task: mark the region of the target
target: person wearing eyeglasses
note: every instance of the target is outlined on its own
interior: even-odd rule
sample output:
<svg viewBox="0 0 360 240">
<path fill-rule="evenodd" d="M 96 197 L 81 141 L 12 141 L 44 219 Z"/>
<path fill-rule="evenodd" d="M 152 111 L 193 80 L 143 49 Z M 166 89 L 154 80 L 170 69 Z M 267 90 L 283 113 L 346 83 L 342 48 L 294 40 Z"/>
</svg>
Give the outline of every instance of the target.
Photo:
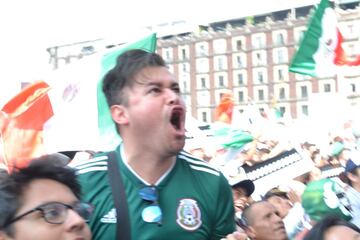
<svg viewBox="0 0 360 240">
<path fill-rule="evenodd" d="M 220 239 L 235 230 L 234 212 L 231 189 L 224 175 L 208 163 L 191 155 L 183 150 L 185 142 L 185 117 L 186 113 L 185 104 L 182 98 L 179 84 L 159 54 L 144 51 L 139 49 L 125 51 L 118 57 L 116 66 L 107 73 L 103 81 L 103 88 L 113 120 L 122 139 L 122 143 L 116 149 L 116 158 L 124 185 L 129 215 L 131 238 L 135 240 L 152 239 Z M 90 224 L 94 240 L 105 239 L 116 239 L 117 217 L 126 218 L 126 213 L 121 209 L 117 213 L 114 203 L 108 175 L 109 167 L 109 158 L 107 153 L 103 153 L 91 159 L 79 162 L 72 166 L 78 170 L 78 175 L 84 190 L 84 199 L 92 203 L 96 208 Z"/>
<path fill-rule="evenodd" d="M 0 172 L 0 240 L 24 240 L 28 239 L 45 240 L 92 240 L 91 232 L 87 222 L 90 218 L 93 210 L 93 206 L 87 203 L 80 201 L 80 187 L 73 169 L 59 165 L 59 155 L 47 155 L 33 160 L 28 167 L 10 172 Z"/>
</svg>

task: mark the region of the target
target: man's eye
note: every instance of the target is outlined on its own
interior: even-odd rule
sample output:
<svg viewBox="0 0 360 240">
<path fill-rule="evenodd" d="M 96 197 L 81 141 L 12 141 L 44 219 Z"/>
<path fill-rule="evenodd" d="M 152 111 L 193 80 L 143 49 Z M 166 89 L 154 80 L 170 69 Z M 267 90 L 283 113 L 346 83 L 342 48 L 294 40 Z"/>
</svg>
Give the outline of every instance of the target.
<svg viewBox="0 0 360 240">
<path fill-rule="evenodd" d="M 179 85 L 175 84 L 171 86 L 171 90 L 176 93 L 180 93 L 181 91 Z"/>
<path fill-rule="evenodd" d="M 149 92 L 159 93 L 161 91 L 160 88 L 152 88 L 152 90 L 151 88 Z"/>
<path fill-rule="evenodd" d="M 44 210 L 44 214 L 48 217 L 53 218 L 59 217 L 57 216 L 61 215 L 61 211 L 58 210 L 60 209 L 49 209 L 45 211 Z"/>
<path fill-rule="evenodd" d="M 47 208 L 43 210 L 43 212 L 44 216 L 48 219 L 56 219 L 60 217 L 63 213 L 64 210 L 60 208 L 54 207 L 50 208 Z"/>
</svg>

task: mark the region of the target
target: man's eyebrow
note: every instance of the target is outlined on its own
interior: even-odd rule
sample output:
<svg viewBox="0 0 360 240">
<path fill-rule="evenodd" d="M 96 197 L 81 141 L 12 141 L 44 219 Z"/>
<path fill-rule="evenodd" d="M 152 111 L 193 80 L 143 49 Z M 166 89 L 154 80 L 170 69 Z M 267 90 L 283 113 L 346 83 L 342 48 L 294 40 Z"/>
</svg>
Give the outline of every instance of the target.
<svg viewBox="0 0 360 240">
<path fill-rule="evenodd" d="M 146 81 L 142 82 L 138 81 L 136 83 L 139 85 L 141 85 L 145 87 L 158 86 L 160 86 L 163 85 L 159 82 L 153 81 Z"/>
<path fill-rule="evenodd" d="M 166 84 L 162 83 L 163 82 L 154 81 L 150 81 L 143 84 L 146 86 L 163 86 L 165 85 L 166 87 Z M 179 83 L 177 82 L 172 82 L 170 86 L 171 87 L 178 87 L 179 85 Z"/>
</svg>

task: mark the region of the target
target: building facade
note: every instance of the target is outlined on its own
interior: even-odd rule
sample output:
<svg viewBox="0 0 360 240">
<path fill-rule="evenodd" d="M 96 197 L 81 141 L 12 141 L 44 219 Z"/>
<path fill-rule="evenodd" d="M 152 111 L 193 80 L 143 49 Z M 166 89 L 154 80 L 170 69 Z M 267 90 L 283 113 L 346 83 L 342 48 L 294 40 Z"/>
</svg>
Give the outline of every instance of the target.
<svg viewBox="0 0 360 240">
<path fill-rule="evenodd" d="M 212 123 L 214 110 L 220 101 L 222 94 L 231 90 L 234 97 L 235 111 L 243 112 L 249 104 L 255 105 L 260 112 L 265 111 L 274 105 L 284 114 L 293 118 L 297 118 L 308 114 L 311 109 L 312 96 L 337 94 L 345 97 L 348 105 L 359 105 L 360 83 L 360 67 L 342 67 L 336 75 L 317 78 L 296 74 L 289 72 L 289 66 L 305 31 L 314 6 L 307 6 L 297 9 L 290 9 L 265 15 L 232 20 L 210 24 L 208 28 L 199 32 L 168 36 L 158 39 L 158 46 L 157 50 L 167 62 L 171 71 L 178 77 L 186 104 L 192 115 L 199 120 Z M 340 30 L 345 38 L 343 48 L 350 58 L 360 53 L 359 49 L 360 21 L 360 10 L 357 3 L 350 6 L 343 6 L 336 8 Z"/>
</svg>

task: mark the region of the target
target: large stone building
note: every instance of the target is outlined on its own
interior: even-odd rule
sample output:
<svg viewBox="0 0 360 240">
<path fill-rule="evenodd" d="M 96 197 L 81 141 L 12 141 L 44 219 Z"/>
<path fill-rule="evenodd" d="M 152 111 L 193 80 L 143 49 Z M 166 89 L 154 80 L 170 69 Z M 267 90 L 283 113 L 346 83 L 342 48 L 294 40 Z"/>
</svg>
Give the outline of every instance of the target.
<svg viewBox="0 0 360 240">
<path fill-rule="evenodd" d="M 187 106 L 198 120 L 209 122 L 213 121 L 213 112 L 224 92 L 231 91 L 234 97 L 236 110 L 242 112 L 248 104 L 253 104 L 261 111 L 266 111 L 273 103 L 285 114 L 294 118 L 309 114 L 315 96 L 326 95 L 332 98 L 339 95 L 345 96 L 347 105 L 359 105 L 360 83 L 360 67 L 344 67 L 338 70 L 338 74 L 331 76 L 316 78 L 292 73 L 288 71 L 291 60 L 306 29 L 314 6 L 310 5 L 294 9 L 288 9 L 263 15 L 212 23 L 204 29 L 198 32 L 192 32 L 166 36 L 158 39 L 158 52 L 162 55 L 178 78 L 182 89 Z M 338 5 L 336 11 L 338 15 L 339 27 L 345 39 L 343 47 L 350 58 L 359 53 L 360 15 L 359 0 L 351 3 Z"/>
</svg>

